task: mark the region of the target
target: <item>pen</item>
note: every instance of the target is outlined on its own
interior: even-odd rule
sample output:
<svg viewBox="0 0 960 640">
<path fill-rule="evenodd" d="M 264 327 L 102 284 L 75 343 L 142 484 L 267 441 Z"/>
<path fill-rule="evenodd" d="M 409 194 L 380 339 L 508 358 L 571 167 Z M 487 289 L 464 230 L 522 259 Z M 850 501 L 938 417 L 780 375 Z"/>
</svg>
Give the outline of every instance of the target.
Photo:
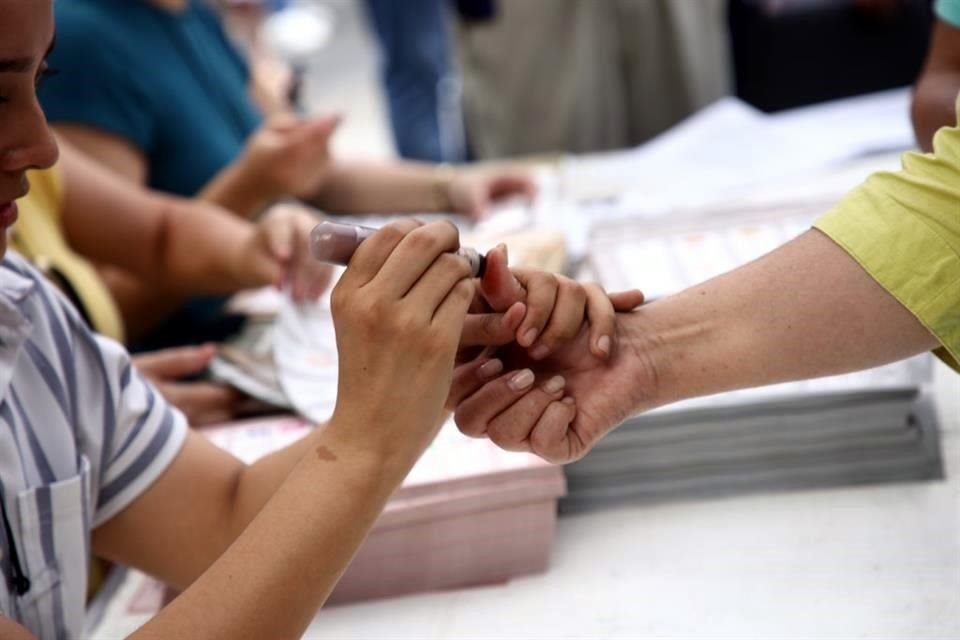
<svg viewBox="0 0 960 640">
<path fill-rule="evenodd" d="M 324 221 L 318 224 L 311 233 L 310 242 L 312 255 L 318 260 L 329 263 L 346 266 L 361 243 L 378 229 L 362 226 Z M 471 248 L 462 247 L 454 253 L 468 260 L 474 277 L 483 277 L 486 265 L 486 257 L 475 250 Z"/>
</svg>

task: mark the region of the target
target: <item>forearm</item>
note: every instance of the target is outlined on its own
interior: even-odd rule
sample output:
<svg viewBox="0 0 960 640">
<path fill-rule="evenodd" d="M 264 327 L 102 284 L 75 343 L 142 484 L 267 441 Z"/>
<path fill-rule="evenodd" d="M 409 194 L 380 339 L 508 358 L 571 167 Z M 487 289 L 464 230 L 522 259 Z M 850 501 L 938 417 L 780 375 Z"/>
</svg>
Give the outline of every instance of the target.
<svg viewBox="0 0 960 640">
<path fill-rule="evenodd" d="M 811 231 L 756 262 L 678 294 L 651 304 L 626 319 L 627 348 L 635 349 L 639 360 L 657 382 L 651 405 L 662 405 L 686 398 L 743 388 L 835 374 L 877 366 L 935 348 L 938 342 L 907 309 L 875 282 L 842 248 L 818 231 Z"/>
<path fill-rule="evenodd" d="M 274 192 L 255 176 L 251 176 L 242 157 L 219 172 L 204 188 L 198 197 L 203 200 L 220 206 L 245 219 L 253 219 L 281 195 Z"/>
<path fill-rule="evenodd" d="M 941 128 L 956 125 L 956 105 L 960 87 L 960 68 L 955 72 L 942 72 L 923 75 L 916 87 L 911 108 L 911 115 L 917 143 L 924 152 L 931 152 L 934 133 Z"/>
<path fill-rule="evenodd" d="M 439 170 L 431 165 L 412 162 L 398 162 L 389 164 L 366 162 L 346 162 L 333 165 L 321 191 L 310 201 L 321 209 L 334 213 L 382 213 L 437 212 L 450 211 L 449 190 L 449 171 Z"/>
<path fill-rule="evenodd" d="M 919 145 L 926 152 L 931 151 L 933 136 L 937 130 L 943 127 L 956 125 L 956 113 L 958 94 L 960 94 L 960 30 L 939 20 L 933 30 L 933 35 L 928 57 L 914 93 L 911 111 L 915 134 Z"/>
<path fill-rule="evenodd" d="M 328 436 L 310 443 L 311 447 L 297 447 L 304 455 L 273 496 L 228 550 L 192 585 L 133 638 L 206 637 L 251 638 L 299 638 L 333 588 L 406 470 L 405 465 L 391 465 L 345 445 L 347 441 Z"/>
<path fill-rule="evenodd" d="M 243 469 L 236 483 L 227 538 L 232 539 L 239 535 L 264 507 L 300 462 L 308 453 L 316 451 L 318 447 L 324 446 L 326 425 L 319 425 L 312 432 L 302 439 L 257 461 Z"/>
<path fill-rule="evenodd" d="M 61 169 L 64 180 L 64 202 L 61 214 L 64 234 L 71 247 L 80 254 L 97 263 L 110 265 L 126 271 L 146 283 L 163 282 L 168 293 L 180 295 L 227 292 L 243 286 L 260 286 L 262 280 L 241 281 L 241 277 L 252 278 L 251 269 L 237 269 L 242 245 L 255 234 L 255 227 L 220 208 L 207 204 L 152 192 L 119 178 L 66 143 L 62 146 Z"/>
<path fill-rule="evenodd" d="M 157 250 L 158 260 L 174 291 L 185 295 L 231 293 L 243 288 L 259 287 L 270 283 L 280 274 L 272 272 L 271 265 L 256 256 L 243 255 L 257 232 L 255 224 L 230 214 L 222 209 L 198 202 L 175 199 L 170 201 L 164 220 L 164 230 L 159 234 Z"/>
</svg>

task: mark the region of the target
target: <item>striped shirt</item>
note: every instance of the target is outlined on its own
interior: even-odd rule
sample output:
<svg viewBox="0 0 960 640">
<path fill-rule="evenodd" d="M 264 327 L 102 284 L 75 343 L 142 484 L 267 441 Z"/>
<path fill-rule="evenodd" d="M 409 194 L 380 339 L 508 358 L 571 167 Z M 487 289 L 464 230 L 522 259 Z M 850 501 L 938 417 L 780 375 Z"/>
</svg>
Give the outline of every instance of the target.
<svg viewBox="0 0 960 640">
<path fill-rule="evenodd" d="M 139 497 L 176 457 L 186 437 L 186 421 L 132 367 L 128 354 L 118 344 L 92 333 L 65 299 L 18 256 L 10 255 L 0 263 L 0 499 L 3 521 L 0 531 L 0 614 L 20 623 L 42 640 L 79 638 L 83 628 L 91 532 Z"/>
</svg>

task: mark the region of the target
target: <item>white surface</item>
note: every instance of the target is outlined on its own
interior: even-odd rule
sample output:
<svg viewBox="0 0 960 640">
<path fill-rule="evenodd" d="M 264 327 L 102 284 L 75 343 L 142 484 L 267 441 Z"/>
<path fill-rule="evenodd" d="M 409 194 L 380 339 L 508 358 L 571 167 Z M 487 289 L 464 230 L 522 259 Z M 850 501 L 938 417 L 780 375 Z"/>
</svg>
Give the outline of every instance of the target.
<svg viewBox="0 0 960 640">
<path fill-rule="evenodd" d="M 306 638 L 735 638 L 739 639 L 814 638 L 960 638 L 960 378 L 938 365 L 937 392 L 944 433 L 948 477 L 947 481 L 760 495 L 642 507 L 624 507 L 560 519 L 552 569 L 545 575 L 519 580 L 502 587 L 420 596 L 327 609 L 320 614 Z"/>
</svg>

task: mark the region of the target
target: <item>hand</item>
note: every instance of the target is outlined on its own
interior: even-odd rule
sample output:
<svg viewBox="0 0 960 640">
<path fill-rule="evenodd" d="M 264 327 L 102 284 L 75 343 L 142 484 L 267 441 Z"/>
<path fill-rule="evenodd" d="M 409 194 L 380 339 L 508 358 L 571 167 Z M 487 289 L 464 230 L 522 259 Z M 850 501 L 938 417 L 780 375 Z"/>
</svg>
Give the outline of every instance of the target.
<svg viewBox="0 0 960 640">
<path fill-rule="evenodd" d="M 332 293 L 331 305 L 339 356 L 339 382 L 337 402 L 328 431 L 348 446 L 359 447 L 373 453 L 378 460 L 393 461 L 402 466 L 413 464 L 437 432 L 453 373 L 454 361 L 466 314 L 475 291 L 468 262 L 452 253 L 460 246 L 456 227 L 444 221 L 427 225 L 409 220 L 387 225 L 361 244 Z"/>
<path fill-rule="evenodd" d="M 260 185 L 262 199 L 269 202 L 278 198 L 291 196 L 308 199 L 316 195 L 322 188 L 329 174 L 330 164 L 329 142 L 340 122 L 338 115 L 303 119 L 291 114 L 273 117 L 251 136 L 239 160 L 244 174 L 252 183 Z"/>
<path fill-rule="evenodd" d="M 299 302 L 317 299 L 326 291 L 332 279 L 333 271 L 332 267 L 313 258 L 309 250 L 310 233 L 319 220 L 305 208 L 291 203 L 273 206 L 263 217 L 258 226 L 256 235 L 251 239 L 251 245 L 244 251 L 241 267 L 253 267 L 263 260 L 269 264 L 263 271 L 272 283 L 281 289 L 288 289 L 294 301 Z"/>
<path fill-rule="evenodd" d="M 528 173 L 522 170 L 510 169 L 493 170 L 489 169 L 465 169 L 457 172 L 450 180 L 447 187 L 447 193 L 453 212 L 462 214 L 474 220 L 482 219 L 489 211 L 490 205 L 500 200 L 519 195 L 531 200 L 535 199 L 536 189 L 534 181 Z"/>
<path fill-rule="evenodd" d="M 627 345 L 639 345 L 638 330 L 631 322 L 637 314 L 617 313 L 615 333 L 627 339 L 619 340 L 609 359 L 599 357 L 591 346 L 589 328 L 584 326 L 577 337 L 542 360 L 532 360 L 526 350 L 515 346 L 496 352 L 496 358 L 482 357 L 457 368 L 450 394 L 457 424 L 462 432 L 473 437 L 487 437 L 503 448 L 510 450 L 531 451 L 551 462 L 564 463 L 579 459 L 600 439 L 656 393 L 656 376 L 643 351 Z M 612 305 L 619 310 L 631 309 L 638 301 L 637 291 L 610 295 Z"/>
<path fill-rule="evenodd" d="M 243 396 L 240 392 L 224 385 L 206 382 L 179 382 L 184 378 L 204 371 L 217 352 L 212 344 L 200 347 L 173 348 L 132 357 L 134 365 L 143 377 L 153 384 L 165 399 L 185 414 L 190 426 L 200 426 L 227 421 L 235 417 L 242 404 Z"/>
<path fill-rule="evenodd" d="M 486 269 L 479 291 L 483 301 L 494 312 L 507 312 L 519 302 L 524 302 L 525 314 L 515 333 L 515 338 L 518 345 L 527 349 L 531 358 L 537 360 L 545 358 L 560 346 L 578 336 L 584 323 L 588 325 L 590 350 L 599 358 L 610 357 L 616 338 L 615 315 L 617 310 L 624 311 L 631 310 L 644 302 L 642 291 L 634 290 L 620 294 L 616 299 L 630 306 L 617 309 L 602 287 L 595 283 L 584 283 L 556 274 L 526 269 L 509 269 L 506 247 L 502 245 L 488 253 Z M 508 344 L 504 342 L 486 344 Z"/>
<path fill-rule="evenodd" d="M 488 253 L 486 271 L 466 321 L 461 346 L 460 363 L 477 354 L 476 346 L 503 346 L 514 342 L 527 350 L 530 357 L 536 361 L 545 358 L 562 345 L 577 337 L 583 327 L 588 327 L 590 350 L 600 359 L 609 358 L 615 346 L 616 336 L 615 316 L 617 311 L 629 311 L 643 303 L 643 293 L 635 290 L 609 297 L 599 284 L 583 283 L 555 274 L 540 271 L 508 268 L 506 247 L 502 245 Z M 623 306 L 616 309 L 614 301 Z"/>
</svg>

